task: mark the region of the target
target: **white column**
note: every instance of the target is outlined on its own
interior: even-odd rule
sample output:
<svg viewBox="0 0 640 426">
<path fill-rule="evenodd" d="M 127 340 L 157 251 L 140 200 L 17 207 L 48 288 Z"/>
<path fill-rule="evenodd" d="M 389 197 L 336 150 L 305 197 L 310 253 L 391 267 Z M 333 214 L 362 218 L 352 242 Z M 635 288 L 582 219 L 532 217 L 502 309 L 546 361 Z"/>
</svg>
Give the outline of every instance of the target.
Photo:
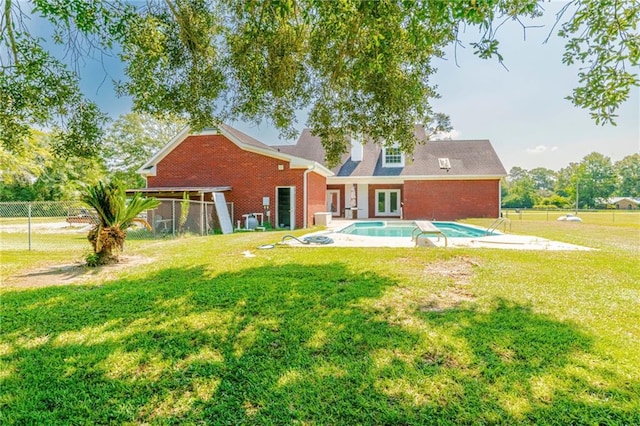
<svg viewBox="0 0 640 426">
<path fill-rule="evenodd" d="M 358 210 L 357 219 L 365 219 L 369 217 L 368 204 L 368 184 L 357 184 L 357 202 Z"/>
</svg>

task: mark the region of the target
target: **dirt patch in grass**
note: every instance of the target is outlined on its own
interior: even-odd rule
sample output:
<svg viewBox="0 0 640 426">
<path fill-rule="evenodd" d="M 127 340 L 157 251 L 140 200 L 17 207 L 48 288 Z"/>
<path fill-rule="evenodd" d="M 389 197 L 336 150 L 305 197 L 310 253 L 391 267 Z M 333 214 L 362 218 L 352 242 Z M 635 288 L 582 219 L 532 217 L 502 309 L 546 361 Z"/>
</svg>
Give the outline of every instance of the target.
<svg viewBox="0 0 640 426">
<path fill-rule="evenodd" d="M 0 284 L 1 287 L 34 288 L 52 286 L 72 285 L 83 284 L 89 281 L 105 281 L 110 279 L 117 275 L 120 271 L 142 265 L 150 263 L 155 259 L 143 256 L 131 256 L 121 255 L 118 262 L 113 264 L 96 267 L 89 267 L 85 264 L 81 262 L 59 265 L 50 265 L 41 267 L 8 277 Z"/>
<path fill-rule="evenodd" d="M 473 274 L 473 268 L 479 266 L 479 262 L 467 257 L 455 257 L 455 258 L 433 262 L 426 264 L 424 270 L 425 274 L 441 276 L 452 279 L 456 285 L 468 285 Z"/>
<path fill-rule="evenodd" d="M 462 256 L 449 259 L 430 262 L 424 266 L 423 275 L 428 284 L 423 286 L 398 286 L 394 287 L 372 305 L 383 314 L 385 319 L 391 323 L 409 327 L 422 327 L 422 320 L 416 318 L 415 314 L 419 312 L 439 312 L 456 308 L 465 303 L 475 302 L 476 295 L 470 290 L 470 285 L 475 269 L 479 264 L 476 260 Z M 434 281 L 443 281 L 447 283 L 441 291 L 434 290 Z M 438 283 L 439 288 L 443 287 Z"/>
<path fill-rule="evenodd" d="M 471 302 L 475 300 L 475 296 L 473 293 L 457 288 L 451 288 L 433 295 L 426 303 L 420 306 L 420 310 L 424 312 L 437 312 L 444 311 L 448 309 L 454 308 L 465 302 Z"/>
<path fill-rule="evenodd" d="M 432 295 L 420 306 L 420 310 L 424 312 L 428 311 L 435 312 L 442 311 L 456 307 L 465 302 L 471 302 L 475 299 L 475 295 L 466 288 L 470 282 L 472 276 L 474 272 L 473 269 L 479 265 L 477 261 L 466 257 L 458 257 L 450 259 L 427 264 L 424 269 L 425 274 L 439 276 L 451 279 L 452 283 L 448 288 L 438 293 Z"/>
</svg>

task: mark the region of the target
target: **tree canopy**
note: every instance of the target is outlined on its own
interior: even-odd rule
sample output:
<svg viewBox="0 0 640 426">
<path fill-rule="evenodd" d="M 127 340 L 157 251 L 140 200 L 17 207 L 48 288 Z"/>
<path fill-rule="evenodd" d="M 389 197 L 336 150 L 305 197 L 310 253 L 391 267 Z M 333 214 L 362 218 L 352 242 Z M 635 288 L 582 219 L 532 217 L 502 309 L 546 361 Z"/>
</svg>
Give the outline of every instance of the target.
<svg viewBox="0 0 640 426">
<path fill-rule="evenodd" d="M 37 131 L 33 131 L 30 136 L 22 145 L 22 149 L 16 152 L 10 151 L 0 145 L 0 201 L 32 201 L 73 200 L 77 199 L 85 184 L 93 184 L 103 177 L 106 171 L 102 161 L 98 157 L 86 158 L 72 157 L 66 158 L 56 155 L 52 142 L 52 135 Z"/>
<path fill-rule="evenodd" d="M 54 28 L 54 40 L 69 47 L 73 58 L 93 49 L 110 49 L 117 44 L 128 78 L 118 85 L 121 94 L 132 96 L 135 110 L 155 115 L 176 114 L 188 120 L 194 131 L 233 118 L 256 122 L 268 120 L 286 136 L 293 135 L 296 111 L 304 108 L 310 110 L 308 126 L 321 137 L 331 164 L 346 150 L 348 135 L 358 131 L 410 153 L 415 145 L 414 124 L 423 123 L 432 133 L 449 128 L 448 118 L 430 107 L 433 99 L 439 96 L 430 78 L 435 71 L 431 63 L 468 26 L 480 28 L 480 37 L 472 46 L 480 58 L 500 58 L 498 30 L 502 21 L 540 16 L 543 6 L 536 0 L 476 0 L 462 1 L 418 0 L 395 1 L 255 0 L 170 0 L 146 2 L 143 6 L 118 0 L 31 0 L 29 13 L 49 19 Z M 42 40 L 31 34 L 17 0 L 5 0 L 0 21 L 0 105 L 0 142 L 9 149 L 19 148 L 33 126 L 44 126 L 55 129 L 54 141 L 62 153 L 93 154 L 101 137 L 103 115 L 78 89 L 78 74 L 48 52 Z M 575 105 L 588 109 L 597 123 L 614 123 L 616 109 L 628 98 L 631 87 L 639 85 L 638 76 L 631 71 L 639 64 L 640 44 L 636 27 L 640 17 L 639 1 L 576 0 L 568 2 L 558 19 L 558 34 L 568 40 L 563 60 L 566 64 L 581 63 L 580 84 L 569 98 Z"/>
<path fill-rule="evenodd" d="M 584 157 L 579 163 L 573 162 L 556 172 L 552 170 L 538 167 L 531 170 L 526 170 L 520 167 L 512 167 L 502 186 L 503 207 L 527 208 L 534 207 L 541 207 L 546 208 L 553 206 L 564 208 L 575 206 L 577 201 L 579 208 L 595 208 L 606 206 L 611 198 L 615 196 L 637 198 L 640 194 L 640 154 L 633 154 L 625 157 L 614 164 L 610 158 L 596 152 L 592 152 Z"/>
<path fill-rule="evenodd" d="M 186 125 L 181 119 L 159 120 L 146 114 L 129 113 L 121 116 L 110 124 L 106 129 L 101 152 L 101 156 L 112 178 L 128 188 L 144 187 L 145 181 L 137 171 L 148 159 L 176 135 Z"/>
</svg>

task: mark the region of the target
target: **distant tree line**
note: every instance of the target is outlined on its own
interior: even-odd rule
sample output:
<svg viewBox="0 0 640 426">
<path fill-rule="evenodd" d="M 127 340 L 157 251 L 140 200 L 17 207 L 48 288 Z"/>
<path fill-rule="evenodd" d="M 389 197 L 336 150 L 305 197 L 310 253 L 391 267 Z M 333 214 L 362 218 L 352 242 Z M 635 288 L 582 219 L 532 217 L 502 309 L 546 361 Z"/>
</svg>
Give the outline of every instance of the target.
<svg viewBox="0 0 640 426">
<path fill-rule="evenodd" d="M 104 177 L 115 179 L 128 188 L 143 187 L 145 182 L 137 171 L 148 159 L 171 139 L 185 125 L 185 121 L 169 118 L 163 121 L 146 114 L 129 113 L 120 117 L 109 125 L 102 140 L 98 157 L 84 158 L 62 155 L 54 148 L 50 134 L 33 131 L 32 135 L 19 151 L 10 151 L 0 146 L 0 201 L 53 201 L 78 199 L 84 186 L 94 184 Z M 605 200 L 613 196 L 640 197 L 640 153 L 632 154 L 615 163 L 609 158 L 595 152 L 585 156 L 580 163 L 571 163 L 557 172 L 543 167 L 527 170 L 514 166 L 502 184 L 502 207 L 513 208 L 574 208 L 577 198 L 580 208 L 602 207 Z"/>
<path fill-rule="evenodd" d="M 640 198 L 640 153 L 635 153 L 613 163 L 610 158 L 596 152 L 587 155 L 578 163 L 571 163 L 566 167 L 556 171 L 541 167 L 528 170 L 518 167 L 513 167 L 502 184 L 502 206 L 508 208 L 608 208 L 607 200 L 613 197 L 623 197 Z"/>
</svg>

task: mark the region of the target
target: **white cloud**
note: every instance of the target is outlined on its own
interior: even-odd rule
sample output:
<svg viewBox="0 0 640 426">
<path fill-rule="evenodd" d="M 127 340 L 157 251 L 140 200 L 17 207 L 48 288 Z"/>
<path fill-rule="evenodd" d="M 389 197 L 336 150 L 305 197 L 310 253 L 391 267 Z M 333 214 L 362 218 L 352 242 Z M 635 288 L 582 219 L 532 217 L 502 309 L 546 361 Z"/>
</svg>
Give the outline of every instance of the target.
<svg viewBox="0 0 640 426">
<path fill-rule="evenodd" d="M 532 148 L 527 148 L 526 151 L 527 153 L 536 154 L 542 153 L 548 151 L 554 152 L 558 150 L 560 148 L 556 147 L 558 146 L 548 147 L 544 145 L 537 145 L 536 147 Z"/>
</svg>

